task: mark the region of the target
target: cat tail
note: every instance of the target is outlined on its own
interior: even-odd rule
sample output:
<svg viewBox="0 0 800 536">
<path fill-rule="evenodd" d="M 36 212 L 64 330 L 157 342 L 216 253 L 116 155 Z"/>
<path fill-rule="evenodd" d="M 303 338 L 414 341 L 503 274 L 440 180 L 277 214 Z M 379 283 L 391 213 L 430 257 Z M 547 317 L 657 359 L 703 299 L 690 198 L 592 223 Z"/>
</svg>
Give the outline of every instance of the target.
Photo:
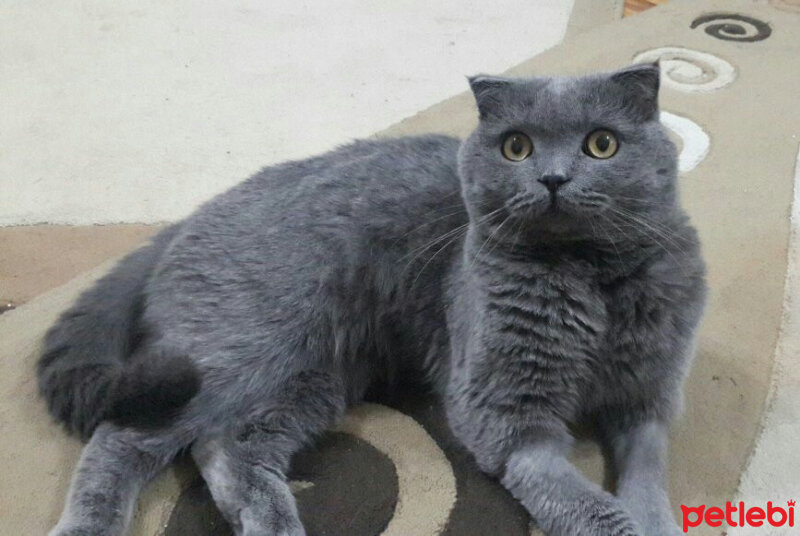
<svg viewBox="0 0 800 536">
<path fill-rule="evenodd" d="M 141 337 L 139 321 L 147 280 L 178 229 L 177 225 L 160 232 L 149 244 L 129 254 L 113 270 L 80 296 L 77 302 L 61 316 L 45 337 L 43 352 L 38 362 L 37 373 L 40 393 L 46 400 L 50 413 L 73 433 L 88 438 L 100 422 L 107 420 L 125 424 L 155 422 L 172 414 L 186 404 L 199 391 L 200 381 L 198 373 L 188 358 L 150 356 L 142 361 L 128 359 Z"/>
</svg>

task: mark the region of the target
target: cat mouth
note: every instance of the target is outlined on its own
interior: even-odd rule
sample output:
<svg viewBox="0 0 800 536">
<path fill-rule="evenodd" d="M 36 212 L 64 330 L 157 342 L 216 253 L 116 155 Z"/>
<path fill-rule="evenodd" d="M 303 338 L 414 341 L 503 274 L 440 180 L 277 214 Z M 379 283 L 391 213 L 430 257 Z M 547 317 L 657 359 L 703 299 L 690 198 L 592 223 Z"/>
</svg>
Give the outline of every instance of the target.
<svg viewBox="0 0 800 536">
<path fill-rule="evenodd" d="M 538 195 L 527 193 L 515 195 L 505 204 L 507 213 L 514 214 L 516 218 L 540 220 L 542 224 L 549 221 L 554 224 L 561 223 L 574 217 L 581 212 L 581 204 L 571 195 L 565 195 L 559 192 L 554 192 L 547 195 Z"/>
<path fill-rule="evenodd" d="M 543 213 L 550 216 L 562 216 L 566 215 L 570 212 L 569 208 L 571 204 L 570 202 L 556 192 L 550 193 L 547 201 L 547 205 Z"/>
<path fill-rule="evenodd" d="M 567 208 L 569 203 L 556 193 L 552 193 L 546 197 L 541 196 L 523 195 L 512 198 L 506 205 L 507 211 L 520 217 L 563 216 L 568 212 Z"/>
<path fill-rule="evenodd" d="M 518 213 L 520 214 L 532 211 L 540 212 L 545 202 L 545 200 L 541 197 L 525 193 L 514 196 L 506 204 L 506 209 L 511 213 Z"/>
</svg>

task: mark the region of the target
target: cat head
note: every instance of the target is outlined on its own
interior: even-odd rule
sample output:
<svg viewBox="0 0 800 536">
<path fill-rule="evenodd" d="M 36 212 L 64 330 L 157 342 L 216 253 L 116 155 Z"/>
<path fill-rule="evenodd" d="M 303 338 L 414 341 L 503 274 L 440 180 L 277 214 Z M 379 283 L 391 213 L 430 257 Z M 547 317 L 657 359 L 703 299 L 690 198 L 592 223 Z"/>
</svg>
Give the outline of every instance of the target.
<svg viewBox="0 0 800 536">
<path fill-rule="evenodd" d="M 623 239 L 625 230 L 637 221 L 662 220 L 676 210 L 676 150 L 660 123 L 658 105 L 659 69 L 657 64 L 641 64 L 614 72 L 578 77 L 517 79 L 480 75 L 469 79 L 480 115 L 479 126 L 462 144 L 459 154 L 459 172 L 471 219 L 487 229 L 494 230 L 505 220 L 508 238 L 515 232 L 514 240 L 568 240 L 598 237 L 614 240 Z"/>
</svg>

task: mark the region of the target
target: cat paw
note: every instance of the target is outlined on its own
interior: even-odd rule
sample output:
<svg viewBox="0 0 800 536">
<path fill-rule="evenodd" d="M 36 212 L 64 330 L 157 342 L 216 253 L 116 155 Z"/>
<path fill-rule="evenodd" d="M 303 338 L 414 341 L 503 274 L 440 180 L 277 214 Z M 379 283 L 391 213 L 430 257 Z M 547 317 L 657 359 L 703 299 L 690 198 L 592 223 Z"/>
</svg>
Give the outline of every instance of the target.
<svg viewBox="0 0 800 536">
<path fill-rule="evenodd" d="M 590 524 L 592 528 L 589 532 L 592 536 L 648 536 L 634 519 L 621 507 L 616 500 L 611 499 L 607 501 L 598 502 L 589 516 Z"/>
<path fill-rule="evenodd" d="M 680 527 L 673 521 L 671 520 L 664 523 L 657 523 L 645 525 L 645 528 L 643 532 L 644 536 L 683 536 L 684 534 Z"/>
<path fill-rule="evenodd" d="M 281 512 L 270 508 L 266 511 L 260 507 L 258 511 L 242 511 L 242 525 L 241 532 L 236 533 L 241 536 L 306 536 L 306 533 L 301 523 L 295 513 L 287 512 Z"/>
<path fill-rule="evenodd" d="M 598 536 L 649 536 L 644 532 L 631 520 L 624 519 L 622 520 L 610 520 L 598 523 L 596 534 Z"/>
<path fill-rule="evenodd" d="M 668 507 L 661 509 L 652 509 L 646 512 L 638 512 L 633 509 L 631 510 L 634 517 L 640 524 L 643 529 L 642 532 L 645 536 L 683 536 L 683 532 L 675 521 Z"/>
<path fill-rule="evenodd" d="M 76 526 L 78 525 L 62 526 L 58 525 L 51 530 L 48 534 L 48 536 L 111 536 L 113 533 L 107 527 L 87 526 Z"/>
<path fill-rule="evenodd" d="M 259 491 L 260 500 L 253 501 L 239 512 L 238 521 L 241 528 L 241 536 L 307 536 L 299 518 L 294 497 L 285 482 L 277 478 L 268 479 L 269 485 L 262 487 Z"/>
</svg>

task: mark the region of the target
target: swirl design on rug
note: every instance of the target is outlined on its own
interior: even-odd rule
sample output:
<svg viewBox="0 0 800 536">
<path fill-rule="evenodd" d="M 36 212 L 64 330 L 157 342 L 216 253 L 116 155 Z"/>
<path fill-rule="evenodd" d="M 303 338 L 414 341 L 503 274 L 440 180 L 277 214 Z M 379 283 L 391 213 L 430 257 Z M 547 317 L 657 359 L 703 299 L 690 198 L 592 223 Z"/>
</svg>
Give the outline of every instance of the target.
<svg viewBox="0 0 800 536">
<path fill-rule="evenodd" d="M 693 29 L 700 27 L 704 29 L 705 33 L 718 39 L 741 42 L 752 42 L 761 41 L 768 38 L 772 32 L 770 25 L 752 17 L 734 13 L 716 13 L 699 16 L 689 26 Z"/>
<path fill-rule="evenodd" d="M 677 135 L 681 140 L 681 150 L 679 156 L 678 168 L 681 173 L 685 173 L 692 170 L 703 161 L 709 152 L 710 144 L 710 137 L 697 123 L 688 118 L 666 111 L 662 111 L 660 115 L 660 120 L 662 124 Z"/>
<path fill-rule="evenodd" d="M 697 92 L 713 92 L 730 84 L 736 79 L 737 70 L 731 63 L 713 54 L 680 47 L 660 47 L 637 54 L 633 59 L 633 63 L 660 62 L 663 86 L 680 91 L 692 93 Z"/>
<path fill-rule="evenodd" d="M 351 434 L 367 442 L 385 454 L 393 463 L 396 471 L 398 484 L 398 498 L 392 519 L 381 535 L 386 536 L 405 536 L 411 534 L 437 534 L 446 523 L 456 499 L 456 484 L 451 465 L 440 448 L 416 420 L 394 409 L 379 404 L 364 404 L 350 410 L 336 431 Z"/>
</svg>

